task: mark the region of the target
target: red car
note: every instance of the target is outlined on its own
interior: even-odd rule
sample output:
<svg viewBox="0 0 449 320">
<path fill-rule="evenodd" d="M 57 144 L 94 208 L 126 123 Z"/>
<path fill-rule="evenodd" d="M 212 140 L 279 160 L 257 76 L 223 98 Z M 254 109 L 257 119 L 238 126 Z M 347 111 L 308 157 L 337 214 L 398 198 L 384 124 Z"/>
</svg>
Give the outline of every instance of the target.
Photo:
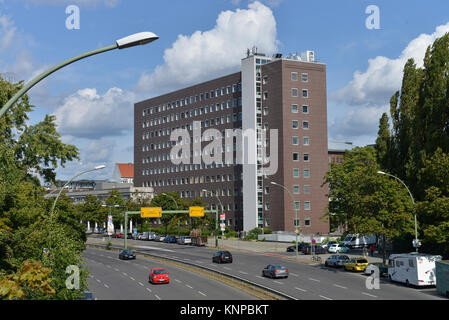
<svg viewBox="0 0 449 320">
<path fill-rule="evenodd" d="M 117 233 L 119 234 L 114 234 L 110 237 L 115 238 L 122 238 L 123 234 L 121 233 Z"/>
<path fill-rule="evenodd" d="M 163 268 L 153 268 L 150 273 L 149 276 L 149 281 L 154 284 L 157 283 L 169 283 L 170 279 L 169 278 L 169 273 Z"/>
</svg>

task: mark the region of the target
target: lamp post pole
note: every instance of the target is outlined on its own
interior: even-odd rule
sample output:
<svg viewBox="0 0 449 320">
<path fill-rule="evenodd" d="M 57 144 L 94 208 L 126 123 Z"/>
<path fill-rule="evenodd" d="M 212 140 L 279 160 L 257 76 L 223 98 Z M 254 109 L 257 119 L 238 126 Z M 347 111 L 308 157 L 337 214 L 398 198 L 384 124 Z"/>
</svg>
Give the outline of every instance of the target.
<svg viewBox="0 0 449 320">
<path fill-rule="evenodd" d="M 382 171 L 378 171 L 377 173 L 379 174 L 386 175 L 392 177 L 400 182 L 407 190 L 411 198 L 413 207 L 414 207 L 415 203 L 414 199 L 412 195 L 412 194 L 407 186 L 402 180 L 397 177 L 393 175 Z M 415 245 L 416 253 L 418 253 L 418 247 L 419 241 L 418 243 L 417 228 L 417 220 L 416 213 L 414 213 L 414 219 L 415 237 Z"/>
<path fill-rule="evenodd" d="M 289 189 L 282 185 L 272 181 L 273 182 L 269 182 L 272 184 L 280 187 L 287 191 L 291 198 L 293 203 L 293 205 L 295 212 L 295 221 L 294 226 L 295 224 L 295 228 L 296 242 L 295 240 L 296 246 L 296 261 L 298 258 L 298 228 L 297 224 L 298 220 L 298 211 L 295 205 L 294 197 L 293 196 Z"/>
<path fill-rule="evenodd" d="M 215 231 L 215 245 L 217 249 L 218 247 L 218 208 L 214 211 L 216 212 Z M 221 202 L 218 196 L 219 195 L 215 195 L 220 204 L 221 208 L 223 209 L 222 203 Z M 211 195 L 213 195 L 212 191 L 208 191 L 209 190 L 203 189 L 202 191 L 207 193 L 210 192 Z"/>
<path fill-rule="evenodd" d="M 37 76 L 24 85 L 12 98 L 8 100 L 6 104 L 0 109 L 0 118 L 4 115 L 11 106 L 16 102 L 29 90 L 35 85 L 51 74 L 60 69 L 68 65 L 77 61 L 88 57 L 94 55 L 106 52 L 111 50 L 118 49 L 122 49 L 134 46 L 141 45 L 157 40 L 159 37 L 151 32 L 143 32 L 134 34 L 124 38 L 117 40 L 115 44 L 101 48 L 81 54 L 75 57 L 69 59 L 57 65 L 50 68 Z"/>
</svg>

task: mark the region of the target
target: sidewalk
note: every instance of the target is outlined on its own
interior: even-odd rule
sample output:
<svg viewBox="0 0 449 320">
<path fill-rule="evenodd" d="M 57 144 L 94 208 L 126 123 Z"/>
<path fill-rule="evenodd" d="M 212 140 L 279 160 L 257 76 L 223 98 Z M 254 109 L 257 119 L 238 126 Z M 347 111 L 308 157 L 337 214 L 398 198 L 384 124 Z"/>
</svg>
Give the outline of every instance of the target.
<svg viewBox="0 0 449 320">
<path fill-rule="evenodd" d="M 296 260 L 296 256 L 295 252 L 286 252 L 287 247 L 292 246 L 292 243 L 271 242 L 265 241 L 252 241 L 233 239 L 218 239 L 218 245 L 219 249 L 225 249 L 231 251 L 236 251 L 256 253 L 273 256 L 295 261 Z M 348 256 L 351 258 L 362 257 L 364 252 L 360 249 L 355 249 L 350 251 L 350 253 L 341 253 Z M 314 264 L 310 255 L 303 255 L 302 253 L 298 253 L 298 261 L 300 262 Z M 366 256 L 369 263 L 376 262 L 382 262 L 382 256 L 376 252 L 374 257 Z M 207 246 L 211 248 L 215 248 L 215 238 L 208 238 Z M 334 253 L 327 253 L 325 254 L 319 254 L 323 263 L 330 256 Z"/>
</svg>

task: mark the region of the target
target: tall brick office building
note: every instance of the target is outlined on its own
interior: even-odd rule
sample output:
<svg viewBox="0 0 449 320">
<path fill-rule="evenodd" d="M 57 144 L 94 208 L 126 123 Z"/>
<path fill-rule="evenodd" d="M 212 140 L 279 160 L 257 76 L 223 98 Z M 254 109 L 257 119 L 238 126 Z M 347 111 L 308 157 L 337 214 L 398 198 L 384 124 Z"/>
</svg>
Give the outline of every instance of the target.
<svg viewBox="0 0 449 320">
<path fill-rule="evenodd" d="M 326 76 L 326 64 L 315 62 L 313 51 L 307 51 L 300 56 L 294 55 L 283 58 L 280 54 L 270 57 L 250 51 L 241 63 L 241 71 L 140 102 L 135 104 L 134 160 L 135 168 L 134 186 L 153 187 L 155 192 L 176 191 L 184 198 L 202 197 L 210 209 L 221 208 L 218 197 L 226 214 L 226 223 L 234 230 L 249 230 L 263 225 L 277 231 L 295 231 L 295 223 L 302 233 L 329 233 L 329 224 L 321 219 L 328 201 L 326 187 L 321 187 L 328 165 Z M 178 140 L 170 142 L 170 135 L 175 133 L 177 129 L 184 129 L 189 136 L 181 138 L 188 151 L 179 155 L 189 158 L 189 162 L 177 164 L 180 160 L 172 151 Z M 222 163 L 201 161 L 201 156 L 211 156 L 223 151 Z M 208 153 L 206 146 L 221 138 L 221 148 Z M 225 153 L 233 155 L 233 161 L 226 164 Z M 291 194 L 270 182 L 274 182 L 287 187 Z M 194 146 L 201 146 L 202 153 L 198 154 Z M 266 129 L 266 135 L 262 137 L 260 129 Z M 213 195 L 204 193 L 204 189 L 212 191 Z M 242 135 L 231 136 L 241 130 Z M 271 162 L 262 164 L 263 160 Z"/>
</svg>

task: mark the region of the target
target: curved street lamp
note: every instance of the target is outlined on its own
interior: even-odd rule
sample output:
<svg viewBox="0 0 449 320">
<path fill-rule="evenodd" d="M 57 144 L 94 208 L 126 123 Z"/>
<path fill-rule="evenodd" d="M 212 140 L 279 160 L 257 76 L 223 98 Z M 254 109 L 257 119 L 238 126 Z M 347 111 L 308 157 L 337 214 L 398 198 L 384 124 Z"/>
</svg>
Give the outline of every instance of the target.
<svg viewBox="0 0 449 320">
<path fill-rule="evenodd" d="M 377 171 L 378 174 L 386 175 L 392 177 L 400 182 L 407 190 L 411 198 L 413 206 L 414 208 L 415 203 L 414 199 L 412 195 L 412 194 L 407 186 L 402 180 L 395 176 L 391 174 L 381 171 Z M 417 254 L 418 252 L 418 243 L 419 245 L 417 234 L 417 221 L 416 212 L 414 215 L 415 234 L 415 240 L 414 245 L 416 249 Z"/>
<path fill-rule="evenodd" d="M 106 167 L 105 165 L 99 165 L 101 166 L 96 166 L 95 168 L 83 171 L 79 173 L 74 176 L 68 181 L 66 182 L 59 192 L 56 198 L 53 203 L 50 213 L 50 222 L 52 222 L 53 213 L 56 205 L 57 201 L 65 187 L 66 186 L 73 180 L 79 176 L 86 173 L 93 171 L 102 169 Z"/>
<path fill-rule="evenodd" d="M 298 220 L 298 211 L 296 207 L 295 202 L 293 195 L 289 189 L 282 185 L 278 183 L 271 181 L 270 184 L 278 186 L 282 188 L 287 191 L 291 198 L 292 199 L 293 205 L 295 212 L 295 226 L 296 230 L 295 231 L 296 239 L 295 244 L 296 242 L 296 259 L 298 259 L 298 228 L 297 224 Z"/>
<path fill-rule="evenodd" d="M 139 45 L 143 45 L 154 41 L 158 39 L 158 36 L 151 32 L 140 32 L 117 40 L 115 44 L 91 51 L 82 54 L 67 60 L 47 70 L 34 78 L 24 85 L 0 110 L 0 118 L 5 114 L 7 110 L 29 90 L 35 85 L 42 80 L 51 74 L 60 69 L 72 63 L 90 56 L 105 52 L 116 49 L 122 49 Z"/>
<path fill-rule="evenodd" d="M 174 202 L 176 206 L 176 210 L 180 209 L 179 208 L 177 203 L 174 197 L 164 192 L 161 193 L 161 194 L 168 197 Z M 178 219 L 178 235 L 179 237 L 180 229 L 180 224 Z"/>
</svg>

